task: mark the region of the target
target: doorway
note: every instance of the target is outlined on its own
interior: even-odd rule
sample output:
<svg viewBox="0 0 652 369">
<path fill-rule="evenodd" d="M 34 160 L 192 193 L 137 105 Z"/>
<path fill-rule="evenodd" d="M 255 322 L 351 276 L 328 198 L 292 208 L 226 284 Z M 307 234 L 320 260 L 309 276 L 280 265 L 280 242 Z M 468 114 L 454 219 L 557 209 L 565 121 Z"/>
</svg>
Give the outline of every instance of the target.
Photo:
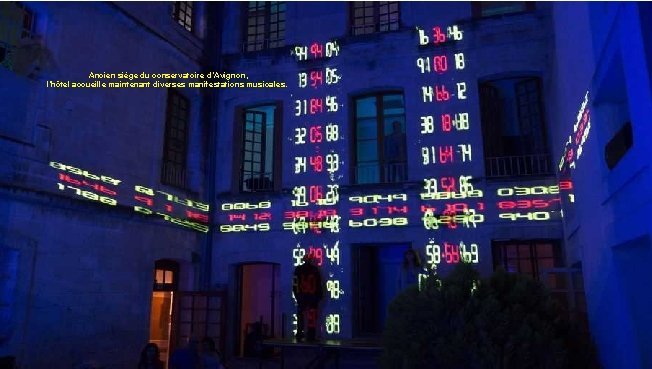
<svg viewBox="0 0 652 369">
<path fill-rule="evenodd" d="M 260 348 L 259 344 L 262 339 L 270 337 L 278 337 L 282 328 L 279 300 L 280 293 L 279 288 L 279 280 L 280 268 L 279 264 L 269 263 L 252 263 L 250 264 L 242 264 L 238 267 L 239 301 L 240 307 L 239 311 L 238 328 L 239 345 L 237 345 L 235 354 L 239 356 L 258 356 Z"/>
<path fill-rule="evenodd" d="M 154 283 L 151 301 L 150 326 L 149 343 L 155 343 L 159 348 L 160 354 L 160 358 L 164 363 L 164 369 L 167 365 L 170 351 L 170 338 L 172 318 L 172 309 L 174 301 L 174 295 L 178 288 L 179 266 L 177 262 L 169 260 L 159 260 L 155 262 L 154 279 Z"/>
<path fill-rule="evenodd" d="M 411 245 L 407 243 L 398 243 L 386 244 L 359 244 L 353 246 L 353 276 L 355 281 L 353 290 L 354 298 L 354 335 L 358 337 L 377 336 L 381 334 L 384 328 L 389 305 L 392 300 L 398 293 L 398 278 L 404 253 Z"/>
</svg>

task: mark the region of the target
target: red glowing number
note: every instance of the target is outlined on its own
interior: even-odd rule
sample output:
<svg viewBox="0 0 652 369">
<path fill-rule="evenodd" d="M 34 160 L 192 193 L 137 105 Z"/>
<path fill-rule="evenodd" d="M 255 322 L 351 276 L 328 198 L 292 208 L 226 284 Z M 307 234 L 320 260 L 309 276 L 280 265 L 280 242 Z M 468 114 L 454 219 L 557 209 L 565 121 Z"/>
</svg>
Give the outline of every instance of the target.
<svg viewBox="0 0 652 369">
<path fill-rule="evenodd" d="M 570 181 L 560 181 L 559 184 L 559 189 L 562 190 L 571 190 L 572 188 L 572 182 Z"/>
<path fill-rule="evenodd" d="M 332 216 L 336 215 L 336 210 L 334 209 L 328 209 L 324 210 L 320 209 L 317 213 L 317 218 L 322 219 L 326 217 L 327 216 Z"/>
<path fill-rule="evenodd" d="M 497 203 L 498 207 L 498 208 L 502 210 L 510 210 L 515 208 L 516 206 L 516 204 L 512 201 L 502 201 Z"/>
<path fill-rule="evenodd" d="M 240 220 L 245 221 L 246 219 L 246 214 L 229 214 L 229 221 L 232 222 L 236 220 Z"/>
<path fill-rule="evenodd" d="M 254 215 L 254 219 L 258 221 L 266 220 L 270 220 L 271 218 L 271 213 L 267 212 L 262 212 L 264 213 L 255 213 Z"/>
<path fill-rule="evenodd" d="M 310 52 L 313 56 L 313 58 L 323 57 L 323 45 L 321 45 L 317 43 L 313 43 L 310 47 Z"/>
<path fill-rule="evenodd" d="M 442 177 L 440 180 L 440 185 L 444 190 L 446 192 L 456 192 L 456 182 L 454 177 Z"/>
<path fill-rule="evenodd" d="M 311 71 L 310 74 L 311 86 L 316 88 L 319 85 L 323 85 L 323 71 Z"/>
<path fill-rule="evenodd" d="M 364 209 L 362 208 L 350 208 L 350 214 L 353 216 L 362 216 L 364 213 Z"/>
<path fill-rule="evenodd" d="M 449 162 L 453 162 L 453 147 L 450 145 L 446 146 L 443 146 L 439 147 L 439 159 L 441 164 L 445 164 Z"/>
<path fill-rule="evenodd" d="M 446 204 L 446 212 L 450 212 L 455 214 L 464 212 L 464 211 L 468 210 L 468 204 L 464 203 L 455 203 L 451 204 Z"/>
<path fill-rule="evenodd" d="M 134 195 L 134 199 L 140 202 L 142 202 L 146 204 L 151 207 L 152 205 L 153 207 L 153 201 L 152 199 L 147 197 L 141 196 L 136 195 L 135 197 Z"/>
<path fill-rule="evenodd" d="M 569 149 L 566 156 L 566 161 L 568 162 L 572 162 L 573 160 L 574 155 L 574 151 L 573 149 Z"/>
<path fill-rule="evenodd" d="M 434 68 L 435 72 L 443 73 L 447 71 L 447 57 L 444 55 L 440 56 L 434 56 Z"/>
<path fill-rule="evenodd" d="M 443 218 L 442 216 L 442 221 L 446 222 L 449 229 L 455 229 L 457 228 L 457 224 L 455 221 L 455 217 L 456 213 L 455 212 L 450 210 L 451 209 L 447 209 L 442 212 Z"/>
<path fill-rule="evenodd" d="M 310 248 L 309 246 L 309 255 L 313 257 L 317 260 L 317 264 L 318 266 L 322 266 L 323 262 L 323 250 L 320 248 L 315 248 L 311 246 Z"/>
<path fill-rule="evenodd" d="M 442 43 L 446 41 L 446 34 L 441 32 L 441 28 L 438 26 L 433 28 L 433 40 L 434 44 L 437 44 Z"/>
<path fill-rule="evenodd" d="M 314 98 L 315 99 L 310 99 L 310 114 L 322 113 L 323 111 L 323 103 L 322 99 Z"/>
<path fill-rule="evenodd" d="M 322 131 L 322 126 L 311 126 L 309 132 L 309 138 L 311 143 L 321 143 L 323 138 Z"/>
<path fill-rule="evenodd" d="M 323 157 L 320 155 L 316 156 L 311 156 L 310 159 L 310 164 L 315 172 L 322 172 L 323 168 Z"/>
<path fill-rule="evenodd" d="M 452 128 L 452 122 L 451 115 L 449 114 L 442 114 L 441 116 L 441 120 L 442 130 L 445 132 L 450 132 Z"/>
<path fill-rule="evenodd" d="M 454 244 L 451 244 L 445 241 L 444 246 L 444 253 L 446 261 L 446 263 L 450 264 L 455 263 L 459 263 L 460 259 L 459 246 Z"/>
<path fill-rule="evenodd" d="M 208 223 L 209 219 L 207 215 L 199 213 L 195 213 L 189 210 L 186 210 L 186 217 L 189 219 L 198 221 L 204 223 Z"/>
<path fill-rule="evenodd" d="M 309 191 L 309 200 L 311 203 L 315 203 L 322 199 L 323 199 L 323 191 L 322 186 L 314 185 L 315 186 L 310 186 Z"/>
<path fill-rule="evenodd" d="M 450 98 L 450 93 L 446 90 L 444 85 L 440 85 L 442 86 L 435 86 L 436 98 L 437 101 L 448 101 Z"/>
</svg>

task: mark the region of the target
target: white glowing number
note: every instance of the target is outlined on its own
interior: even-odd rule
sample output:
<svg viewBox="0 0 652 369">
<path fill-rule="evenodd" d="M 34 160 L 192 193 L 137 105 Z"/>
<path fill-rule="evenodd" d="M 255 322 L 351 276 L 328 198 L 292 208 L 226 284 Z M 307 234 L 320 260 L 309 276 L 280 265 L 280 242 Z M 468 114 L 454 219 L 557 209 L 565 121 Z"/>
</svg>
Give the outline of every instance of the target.
<svg viewBox="0 0 652 369">
<path fill-rule="evenodd" d="M 326 140 L 329 142 L 333 142 L 338 140 L 339 138 L 339 132 L 338 125 L 336 124 L 330 123 L 326 125 Z"/>
<path fill-rule="evenodd" d="M 458 82 L 457 85 L 457 98 L 461 100 L 464 99 L 466 99 L 466 95 L 465 94 L 467 89 L 466 84 L 465 82 Z"/>
<path fill-rule="evenodd" d="M 460 150 L 459 152 L 462 154 L 462 161 L 464 162 L 468 161 L 472 161 L 472 148 L 471 144 L 461 144 L 457 145 Z"/>
<path fill-rule="evenodd" d="M 447 31 L 449 38 L 451 38 L 454 40 L 459 41 L 463 39 L 463 32 L 461 31 L 457 25 L 455 25 L 447 27 Z"/>
<path fill-rule="evenodd" d="M 433 195 L 437 193 L 438 191 L 437 183 L 437 179 L 435 178 L 428 178 L 424 179 L 424 189 L 427 195 Z"/>
<path fill-rule="evenodd" d="M 331 41 L 333 42 L 327 42 L 326 45 L 326 57 L 331 57 L 338 56 L 339 54 L 340 48 L 336 41 Z"/>
<path fill-rule="evenodd" d="M 339 168 L 339 155 L 336 153 L 326 154 L 326 162 L 328 166 L 327 171 L 332 174 L 336 172 Z"/>
<path fill-rule="evenodd" d="M 306 128 L 305 127 L 301 127 L 299 128 L 295 128 L 295 144 L 297 145 L 306 143 L 305 139 L 307 132 Z"/>
<path fill-rule="evenodd" d="M 435 164 L 436 162 L 436 149 L 433 145 L 429 147 L 422 147 L 422 151 L 423 165 Z"/>
<path fill-rule="evenodd" d="M 426 58 L 421 57 L 416 60 L 417 67 L 419 67 L 422 74 L 426 72 L 430 72 L 430 58 L 428 57 L 424 57 Z"/>
<path fill-rule="evenodd" d="M 316 201 L 320 205 L 335 205 L 339 200 L 339 192 L 338 194 L 339 185 L 327 185 L 328 190 L 325 196 L 325 198 L 321 198 Z"/>
<path fill-rule="evenodd" d="M 295 54 L 298 61 L 307 60 L 308 56 L 308 50 L 307 46 L 295 46 L 294 50 L 294 54 Z"/>
<path fill-rule="evenodd" d="M 302 88 L 306 87 L 307 85 L 307 73 L 305 72 L 300 72 L 298 75 L 299 83 L 299 87 Z"/>
<path fill-rule="evenodd" d="M 305 157 L 295 157 L 295 174 L 304 173 L 306 172 L 307 168 L 307 162 Z"/>
<path fill-rule="evenodd" d="M 295 100 L 295 105 L 296 103 L 295 110 L 296 108 L 295 116 L 299 116 L 303 114 L 306 114 L 307 110 L 307 100 L 303 99 L 305 100 Z"/>
<path fill-rule="evenodd" d="M 292 320 L 293 334 L 295 334 L 296 336 L 298 323 L 297 320 L 297 314 L 292 314 Z M 294 299 L 294 296 L 293 297 Z"/>
<path fill-rule="evenodd" d="M 460 249 L 460 253 L 462 257 L 462 260 L 467 263 L 477 263 L 479 262 L 478 257 L 478 248 L 477 244 L 473 243 L 472 243 L 470 247 L 470 251 L 467 251 L 464 242 L 460 242 L 459 249 Z"/>
<path fill-rule="evenodd" d="M 336 99 L 338 97 L 334 96 L 327 96 L 326 99 L 326 104 L 328 108 L 327 111 L 330 112 L 337 112 L 338 110 L 338 105 Z"/>
<path fill-rule="evenodd" d="M 469 128 L 469 114 L 467 113 L 457 113 L 453 122 L 457 130 L 468 130 Z"/>
<path fill-rule="evenodd" d="M 461 53 L 456 53 L 454 54 L 455 60 L 456 69 L 459 70 L 461 70 L 465 68 L 465 58 L 464 53 L 460 52 Z"/>
<path fill-rule="evenodd" d="M 424 224 L 424 228 L 428 230 L 434 229 L 438 229 L 439 227 L 439 222 L 432 209 L 427 209 L 424 213 L 424 214 L 422 218 Z"/>
<path fill-rule="evenodd" d="M 328 68 L 327 66 L 326 71 L 326 83 L 329 85 L 338 83 L 341 77 L 342 76 L 337 75 L 337 68 Z"/>
<path fill-rule="evenodd" d="M 292 202 L 292 206 L 308 206 L 308 202 L 306 200 L 306 190 L 305 186 L 295 186 L 292 191 L 294 198 L 291 202 Z"/>
<path fill-rule="evenodd" d="M 421 118 L 420 116 L 421 122 L 421 134 L 429 134 L 434 132 L 434 118 L 431 116 L 422 116 Z"/>
<path fill-rule="evenodd" d="M 338 244 L 339 246 L 339 241 L 336 241 L 335 245 L 331 248 L 325 247 L 325 253 L 331 264 L 339 265 L 340 263 L 339 249 Z"/>
<path fill-rule="evenodd" d="M 341 291 L 340 290 L 340 284 L 339 280 L 328 280 L 326 283 L 327 290 L 330 292 L 330 297 L 333 299 L 339 299 Z"/>
<path fill-rule="evenodd" d="M 294 251 L 293 252 L 294 266 L 297 266 L 302 264 L 302 261 L 305 254 L 305 250 L 301 248 L 296 248 L 292 250 Z"/>
<path fill-rule="evenodd" d="M 427 263 L 430 265 L 436 265 L 440 263 L 441 261 L 441 253 L 440 246 L 436 244 L 432 241 L 430 241 L 426 246 Z"/>
<path fill-rule="evenodd" d="M 326 318 L 326 330 L 328 334 L 339 334 L 340 332 L 340 315 L 338 314 L 329 314 Z"/>
</svg>

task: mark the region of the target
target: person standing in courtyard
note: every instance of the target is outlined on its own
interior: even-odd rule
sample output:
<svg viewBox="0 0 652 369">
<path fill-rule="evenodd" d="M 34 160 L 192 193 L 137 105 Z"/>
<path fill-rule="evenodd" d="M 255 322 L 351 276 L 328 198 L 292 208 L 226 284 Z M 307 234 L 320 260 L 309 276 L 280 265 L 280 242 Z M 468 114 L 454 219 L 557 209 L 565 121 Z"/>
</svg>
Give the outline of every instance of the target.
<svg viewBox="0 0 652 369">
<path fill-rule="evenodd" d="M 309 341 L 316 341 L 316 329 L 318 325 L 318 306 L 323 297 L 322 281 L 320 272 L 313 255 L 308 254 L 304 256 L 303 263 L 295 268 L 293 279 L 293 291 L 297 304 L 297 332 L 295 337 L 299 342 L 305 338 Z"/>
</svg>

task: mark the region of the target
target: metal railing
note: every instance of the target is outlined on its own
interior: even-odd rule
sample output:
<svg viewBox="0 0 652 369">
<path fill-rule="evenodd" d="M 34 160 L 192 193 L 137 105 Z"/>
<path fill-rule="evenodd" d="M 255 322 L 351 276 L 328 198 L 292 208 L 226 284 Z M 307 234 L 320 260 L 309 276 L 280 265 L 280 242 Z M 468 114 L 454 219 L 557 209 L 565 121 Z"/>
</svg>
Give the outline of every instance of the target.
<svg viewBox="0 0 652 369">
<path fill-rule="evenodd" d="M 397 163 L 390 163 L 382 165 L 377 163 L 357 165 L 354 169 L 354 184 L 371 184 L 394 183 L 401 183 L 407 181 L 408 178 L 407 163 L 403 162 Z"/>
<path fill-rule="evenodd" d="M 187 188 L 187 173 L 186 168 L 177 163 L 167 162 L 163 162 L 161 180 L 163 184 L 169 185 L 180 188 L 185 189 Z"/>
<path fill-rule="evenodd" d="M 552 169 L 551 158 L 549 154 L 536 154 L 532 155 L 511 156 L 493 157 L 485 157 L 485 168 L 487 178 L 516 177 L 517 176 L 530 176 L 549 175 L 553 173 Z"/>
<path fill-rule="evenodd" d="M 274 187 L 272 172 L 258 173 L 245 172 L 243 175 L 243 179 L 241 182 L 241 192 L 254 192 L 269 191 L 273 191 Z"/>
</svg>

